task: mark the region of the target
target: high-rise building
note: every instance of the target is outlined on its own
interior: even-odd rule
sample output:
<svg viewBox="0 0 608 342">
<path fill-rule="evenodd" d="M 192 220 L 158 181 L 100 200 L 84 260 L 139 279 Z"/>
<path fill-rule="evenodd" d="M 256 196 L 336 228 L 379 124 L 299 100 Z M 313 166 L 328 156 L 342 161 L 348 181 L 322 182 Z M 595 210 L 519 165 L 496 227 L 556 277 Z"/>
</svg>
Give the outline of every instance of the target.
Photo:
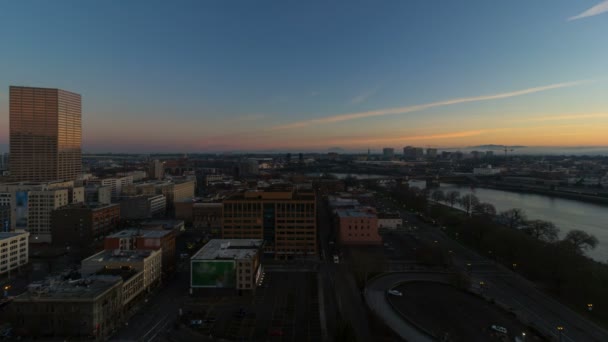
<svg viewBox="0 0 608 342">
<path fill-rule="evenodd" d="M 314 191 L 301 191 L 290 185 L 276 185 L 263 191 L 248 191 L 224 200 L 223 205 L 223 216 L 222 239 L 264 239 L 264 253 L 273 254 L 276 259 L 289 259 L 297 257 L 314 256 L 317 252 L 316 235 L 317 231 L 316 220 L 316 204 Z"/>
<path fill-rule="evenodd" d="M 437 157 L 437 149 L 435 148 L 427 148 L 426 153 L 428 159 L 436 159 Z"/>
<path fill-rule="evenodd" d="M 383 148 L 383 158 L 386 159 L 390 160 L 391 159 L 394 157 L 394 148 Z"/>
<path fill-rule="evenodd" d="M 58 89 L 11 86 L 9 111 L 10 123 L 10 176 L 16 181 L 35 181 L 39 182 L 59 180 L 75 180 L 82 169 L 81 146 L 81 95 Z"/>
<path fill-rule="evenodd" d="M 160 180 L 163 179 L 164 175 L 164 163 L 158 160 L 154 160 L 150 162 L 149 167 L 148 174 L 149 178 Z"/>
</svg>

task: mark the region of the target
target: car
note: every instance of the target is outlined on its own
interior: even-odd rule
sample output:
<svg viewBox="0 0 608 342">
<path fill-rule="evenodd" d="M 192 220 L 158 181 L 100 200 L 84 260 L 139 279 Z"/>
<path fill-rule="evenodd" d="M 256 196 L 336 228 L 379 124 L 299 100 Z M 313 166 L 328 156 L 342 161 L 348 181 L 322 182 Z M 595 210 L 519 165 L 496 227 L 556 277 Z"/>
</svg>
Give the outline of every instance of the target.
<svg viewBox="0 0 608 342">
<path fill-rule="evenodd" d="M 197 319 L 193 320 L 191 320 L 190 323 L 191 326 L 198 326 L 203 324 L 203 320 Z"/>
<path fill-rule="evenodd" d="M 491 328 L 493 330 L 503 334 L 507 334 L 508 332 L 506 328 L 498 325 L 492 325 Z"/>
<path fill-rule="evenodd" d="M 395 296 L 403 296 L 402 292 L 395 290 L 388 290 L 388 294 Z"/>
</svg>

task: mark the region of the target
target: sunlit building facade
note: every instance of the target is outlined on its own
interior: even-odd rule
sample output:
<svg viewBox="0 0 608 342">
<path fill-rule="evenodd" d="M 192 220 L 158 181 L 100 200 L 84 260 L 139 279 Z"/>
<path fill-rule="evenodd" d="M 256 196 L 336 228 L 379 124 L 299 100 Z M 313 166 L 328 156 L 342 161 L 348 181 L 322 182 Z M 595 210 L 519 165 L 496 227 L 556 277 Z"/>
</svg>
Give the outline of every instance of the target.
<svg viewBox="0 0 608 342">
<path fill-rule="evenodd" d="M 12 179 L 16 181 L 33 181 L 74 180 L 81 171 L 82 167 L 81 156 L 81 95 L 58 89 L 11 86 L 9 111 L 10 123 L 10 174 Z"/>
</svg>

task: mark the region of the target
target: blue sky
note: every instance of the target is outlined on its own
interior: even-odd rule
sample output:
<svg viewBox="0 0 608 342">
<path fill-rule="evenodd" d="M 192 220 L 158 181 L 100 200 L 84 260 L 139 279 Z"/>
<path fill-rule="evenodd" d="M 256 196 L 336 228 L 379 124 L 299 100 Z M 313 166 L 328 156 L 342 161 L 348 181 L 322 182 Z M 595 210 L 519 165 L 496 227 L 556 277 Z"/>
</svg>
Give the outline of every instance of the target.
<svg viewBox="0 0 608 342">
<path fill-rule="evenodd" d="M 463 146 L 486 143 L 532 145 L 608 145 L 608 114 L 608 46 L 605 42 L 608 25 L 608 2 L 597 0 L 565 1 L 548 0 L 524 1 L 139 1 L 30 1 L 0 2 L 0 144 L 8 142 L 8 85 L 23 85 L 61 88 L 83 94 L 83 148 L 92 151 L 198 151 L 292 149 L 321 150 L 336 146 L 354 150 L 390 146 Z M 382 114 L 386 109 L 403 108 L 456 99 L 520 92 L 525 94 L 427 107 L 419 110 Z M 338 122 L 331 118 L 355 113 Z M 549 86 L 548 90 L 523 91 Z M 380 111 L 380 115 L 357 114 Z"/>
</svg>

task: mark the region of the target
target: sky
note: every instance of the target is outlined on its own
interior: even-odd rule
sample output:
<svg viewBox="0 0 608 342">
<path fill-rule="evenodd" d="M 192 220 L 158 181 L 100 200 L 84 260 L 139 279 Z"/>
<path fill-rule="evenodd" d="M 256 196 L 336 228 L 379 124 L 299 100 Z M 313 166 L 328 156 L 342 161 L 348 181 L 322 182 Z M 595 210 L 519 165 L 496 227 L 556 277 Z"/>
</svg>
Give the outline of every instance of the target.
<svg viewBox="0 0 608 342">
<path fill-rule="evenodd" d="M 411 145 L 426 147 L 456 147 L 489 144 L 540 146 L 608 146 L 608 1 L 594 0 L 431 1 L 427 0 L 271 1 L 0 1 L 0 147 L 8 144 L 8 85 L 60 88 L 83 95 L 83 151 L 91 152 L 326 151 L 333 148 L 354 151 Z"/>
</svg>

